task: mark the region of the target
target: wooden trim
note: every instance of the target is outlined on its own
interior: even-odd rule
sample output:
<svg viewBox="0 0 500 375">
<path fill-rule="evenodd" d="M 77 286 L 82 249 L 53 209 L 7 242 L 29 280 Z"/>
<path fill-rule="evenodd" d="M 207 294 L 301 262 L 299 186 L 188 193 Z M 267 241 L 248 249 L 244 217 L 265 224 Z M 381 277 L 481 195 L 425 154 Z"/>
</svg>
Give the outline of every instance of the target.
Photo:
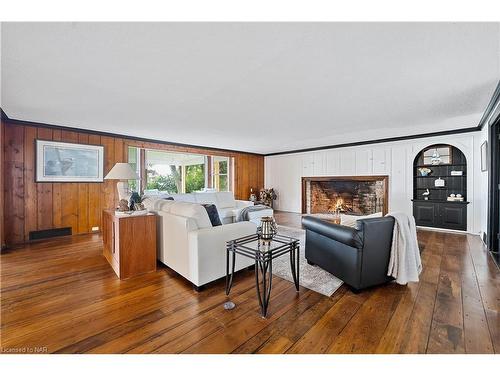
<svg viewBox="0 0 500 375">
<path fill-rule="evenodd" d="M 147 188 L 147 176 L 148 170 L 147 172 L 146 157 L 146 150 L 143 148 L 138 148 L 139 152 L 140 172 L 140 192 L 143 193 Z"/>
<path fill-rule="evenodd" d="M 500 118 L 498 118 L 495 123 L 492 124 L 488 130 L 488 152 L 489 156 L 488 185 L 488 206 L 487 229 L 487 246 L 490 251 L 499 252 L 499 234 L 500 220 L 498 216 L 500 205 L 500 190 L 499 192 L 500 175 L 499 171 L 500 167 L 500 151 L 499 147 L 500 127 Z"/>
<path fill-rule="evenodd" d="M 329 176 L 307 177 L 301 177 L 302 197 L 302 214 L 305 214 L 307 212 L 306 201 L 306 182 L 335 181 L 384 181 L 384 199 L 383 216 L 387 215 L 389 208 L 389 175 L 371 175 L 369 176 Z"/>
<path fill-rule="evenodd" d="M 3 109 L 1 112 L 2 118 L 0 118 L 0 249 L 3 249 L 5 245 L 5 241 L 4 218 L 4 209 L 5 211 L 4 202 L 4 181 L 5 177 L 4 170 L 4 145 L 5 133 L 4 135 Z"/>
<path fill-rule="evenodd" d="M 292 150 L 265 154 L 264 156 L 273 156 L 291 154 L 307 152 L 341 148 L 360 146 L 373 144 L 393 142 L 438 136 L 451 135 L 473 132 L 482 130 L 477 126 L 475 127 L 471 127 L 453 130 L 443 131 L 405 136 L 394 137 L 348 143 L 333 145 L 331 145 L 309 148 Z"/>
<path fill-rule="evenodd" d="M 34 122 L 9 118 L 2 109 L 1 111 L 3 120 L 8 123 L 19 125 L 48 128 L 57 130 L 75 132 L 96 135 L 117 138 L 139 142 L 150 143 L 158 145 L 164 145 L 180 147 L 185 147 L 199 149 L 201 153 L 208 151 L 218 153 L 223 153 L 219 155 L 239 153 L 257 155 L 261 156 L 261 154 L 240 150 L 217 148 L 208 146 L 187 144 L 154 139 L 145 138 L 122 134 L 101 131 L 78 128 L 51 124 Z"/>
<path fill-rule="evenodd" d="M 206 163 L 207 170 L 205 174 L 206 178 L 206 187 L 208 188 L 212 188 L 213 186 L 213 170 L 212 172 L 213 164 L 213 156 L 209 155 L 206 156 L 207 160 L 207 165 Z"/>
<path fill-rule="evenodd" d="M 500 104 L 500 79 L 492 97 L 489 102 L 487 107 L 478 125 L 478 130 L 482 130 L 484 126 L 488 123 L 488 119 L 490 120 L 489 122 L 490 126 L 495 121 L 494 114 L 495 109 L 498 109 Z"/>
</svg>

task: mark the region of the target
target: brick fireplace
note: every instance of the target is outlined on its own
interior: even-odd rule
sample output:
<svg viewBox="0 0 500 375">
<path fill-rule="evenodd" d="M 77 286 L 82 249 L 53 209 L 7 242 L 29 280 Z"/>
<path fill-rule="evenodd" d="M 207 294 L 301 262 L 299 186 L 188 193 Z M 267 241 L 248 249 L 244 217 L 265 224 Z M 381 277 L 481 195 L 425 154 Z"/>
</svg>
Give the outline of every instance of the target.
<svg viewBox="0 0 500 375">
<path fill-rule="evenodd" d="M 385 215 L 388 211 L 388 176 L 334 176 L 330 177 L 302 177 L 302 213 L 312 214 L 321 213 L 333 213 L 337 208 L 343 213 L 359 215 L 364 215 L 381 212 Z"/>
</svg>

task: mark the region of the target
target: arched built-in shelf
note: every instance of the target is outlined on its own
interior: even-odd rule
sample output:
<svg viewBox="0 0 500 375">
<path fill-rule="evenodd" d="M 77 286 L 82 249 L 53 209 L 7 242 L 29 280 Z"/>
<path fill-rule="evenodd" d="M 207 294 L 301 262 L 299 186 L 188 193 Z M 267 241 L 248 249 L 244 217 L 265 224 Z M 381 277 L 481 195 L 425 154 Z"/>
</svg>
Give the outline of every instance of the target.
<svg viewBox="0 0 500 375">
<path fill-rule="evenodd" d="M 418 153 L 414 160 L 413 167 L 413 212 L 417 225 L 438 228 L 462 230 L 467 230 L 467 174 L 467 161 L 465 155 L 456 147 L 445 144 L 437 144 L 425 148 Z M 451 200 L 451 195 L 461 195 L 462 199 Z M 437 186 L 435 180 L 441 179 L 444 186 Z M 431 170 L 426 176 L 424 168 Z"/>
</svg>

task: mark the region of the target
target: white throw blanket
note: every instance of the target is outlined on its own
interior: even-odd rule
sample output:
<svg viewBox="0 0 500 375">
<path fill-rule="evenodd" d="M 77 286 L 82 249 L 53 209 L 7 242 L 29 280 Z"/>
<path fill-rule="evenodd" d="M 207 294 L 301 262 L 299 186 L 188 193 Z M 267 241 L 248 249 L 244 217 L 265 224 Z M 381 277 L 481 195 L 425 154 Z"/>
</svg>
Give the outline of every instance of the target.
<svg viewBox="0 0 500 375">
<path fill-rule="evenodd" d="M 387 215 L 394 217 L 395 223 L 393 233 L 392 246 L 387 276 L 393 276 L 398 284 L 404 285 L 410 282 L 418 282 L 422 267 L 417 237 L 415 220 L 413 216 L 408 216 L 407 214 L 398 212 Z"/>
</svg>

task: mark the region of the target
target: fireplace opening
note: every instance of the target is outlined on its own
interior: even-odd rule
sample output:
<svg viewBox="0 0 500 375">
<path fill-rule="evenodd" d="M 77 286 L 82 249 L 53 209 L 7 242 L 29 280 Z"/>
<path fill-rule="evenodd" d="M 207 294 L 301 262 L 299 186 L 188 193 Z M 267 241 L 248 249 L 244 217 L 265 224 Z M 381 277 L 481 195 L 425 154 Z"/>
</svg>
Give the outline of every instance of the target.
<svg viewBox="0 0 500 375">
<path fill-rule="evenodd" d="M 344 176 L 340 177 L 303 177 L 302 182 L 302 195 L 303 199 L 302 206 L 302 212 L 306 214 L 325 214 L 337 212 L 354 215 L 366 215 L 381 212 L 384 216 L 388 211 L 388 199 L 387 190 L 388 176 Z"/>
</svg>

